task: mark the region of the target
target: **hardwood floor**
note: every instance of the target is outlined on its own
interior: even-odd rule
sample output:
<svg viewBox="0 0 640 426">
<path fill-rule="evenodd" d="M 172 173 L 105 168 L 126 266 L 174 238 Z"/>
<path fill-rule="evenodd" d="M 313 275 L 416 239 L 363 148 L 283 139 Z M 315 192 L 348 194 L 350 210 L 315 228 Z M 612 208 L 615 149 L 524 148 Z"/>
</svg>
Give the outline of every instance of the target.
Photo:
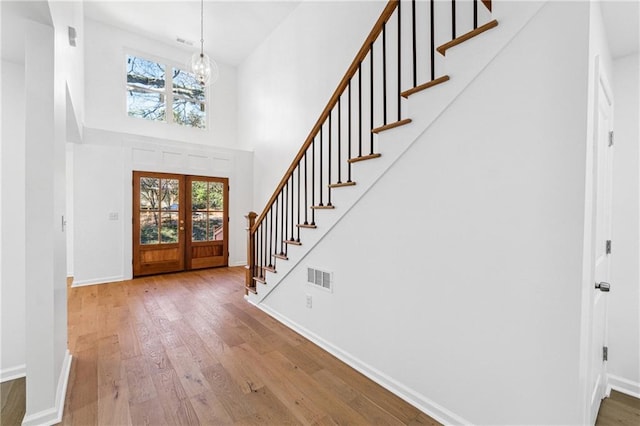
<svg viewBox="0 0 640 426">
<path fill-rule="evenodd" d="M 0 383 L 0 398 L 1 402 L 0 417 L 0 425 L 8 426 L 13 425 L 20 425 L 25 414 L 25 404 L 26 396 L 25 377 Z"/>
<path fill-rule="evenodd" d="M 251 305 L 244 301 L 244 268 L 238 267 L 147 277 L 125 282 L 69 289 L 69 345 L 73 358 L 62 425 L 195 425 L 200 424 L 285 425 L 289 424 L 434 425 L 438 423 Z"/>
<path fill-rule="evenodd" d="M 219 269 L 143 278 L 119 283 L 69 289 L 69 346 L 74 356 L 62 425 L 122 425 L 241 424 L 254 425 L 327 424 L 384 425 L 388 424 L 437 425 L 435 421 L 385 390 L 243 300 L 244 269 L 240 268 Z M 640 426 L 640 400 L 612 390 L 611 396 L 602 402 L 595 426 Z M 0 384 L 1 406 L 0 425 L 20 425 L 24 414 L 25 382 L 24 378 Z"/>
<path fill-rule="evenodd" d="M 612 390 L 610 396 L 602 401 L 596 422 L 596 426 L 636 426 L 640 425 L 640 399 Z"/>
</svg>

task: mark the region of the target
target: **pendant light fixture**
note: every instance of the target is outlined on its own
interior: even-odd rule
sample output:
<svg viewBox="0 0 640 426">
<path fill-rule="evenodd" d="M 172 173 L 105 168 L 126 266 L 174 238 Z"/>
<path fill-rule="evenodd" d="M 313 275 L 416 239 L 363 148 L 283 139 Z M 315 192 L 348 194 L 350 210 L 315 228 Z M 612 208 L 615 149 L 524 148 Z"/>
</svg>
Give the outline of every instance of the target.
<svg viewBox="0 0 640 426">
<path fill-rule="evenodd" d="M 201 0 L 201 38 L 200 40 L 201 48 L 199 53 L 194 53 L 191 59 L 191 71 L 202 86 L 207 86 L 213 83 L 217 80 L 219 73 L 217 63 L 208 57 L 208 55 L 204 53 L 204 37 L 203 33 L 204 11 L 204 0 Z"/>
</svg>

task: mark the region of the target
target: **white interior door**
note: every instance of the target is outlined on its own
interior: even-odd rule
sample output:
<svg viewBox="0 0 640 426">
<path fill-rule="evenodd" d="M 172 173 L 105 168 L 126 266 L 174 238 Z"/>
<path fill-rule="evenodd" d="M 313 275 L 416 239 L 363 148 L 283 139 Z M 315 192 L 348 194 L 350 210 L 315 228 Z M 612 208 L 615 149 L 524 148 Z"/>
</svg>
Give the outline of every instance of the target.
<svg viewBox="0 0 640 426">
<path fill-rule="evenodd" d="M 611 256 L 608 243 L 611 233 L 612 183 L 612 169 L 613 141 L 612 137 L 613 117 L 613 103 L 606 77 L 602 72 L 602 67 L 596 67 L 599 74 L 595 103 L 596 111 L 595 129 L 594 182 L 595 187 L 594 224 L 594 247 L 593 254 L 594 280 L 592 304 L 592 331 L 589 381 L 591 392 L 591 419 L 593 424 L 597 416 L 600 403 L 606 392 L 606 362 L 603 356 L 603 349 L 606 345 L 607 315 L 607 286 L 610 282 L 610 272 Z"/>
</svg>

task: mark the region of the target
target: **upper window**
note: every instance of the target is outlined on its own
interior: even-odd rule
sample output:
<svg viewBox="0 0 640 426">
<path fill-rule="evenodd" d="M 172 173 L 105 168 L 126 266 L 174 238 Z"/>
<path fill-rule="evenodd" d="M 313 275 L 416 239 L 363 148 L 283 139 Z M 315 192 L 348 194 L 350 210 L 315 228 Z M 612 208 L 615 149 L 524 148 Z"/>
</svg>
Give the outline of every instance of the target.
<svg viewBox="0 0 640 426">
<path fill-rule="evenodd" d="M 206 112 L 207 108 L 205 88 L 200 85 L 193 74 L 180 68 L 170 66 L 127 54 L 127 111 L 129 116 L 143 118 L 148 120 L 169 122 L 191 127 L 204 129 L 206 125 Z M 168 110 L 172 114 L 167 114 Z"/>
</svg>

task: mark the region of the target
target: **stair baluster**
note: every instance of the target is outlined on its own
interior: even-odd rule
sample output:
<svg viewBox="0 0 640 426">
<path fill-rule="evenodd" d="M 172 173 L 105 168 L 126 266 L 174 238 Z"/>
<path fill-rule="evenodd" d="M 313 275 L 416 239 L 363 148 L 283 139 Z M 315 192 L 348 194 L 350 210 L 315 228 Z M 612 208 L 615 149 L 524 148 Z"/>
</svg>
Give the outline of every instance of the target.
<svg viewBox="0 0 640 426">
<path fill-rule="evenodd" d="M 430 20 L 430 68 L 431 74 L 430 73 L 431 81 L 435 80 L 435 21 L 434 4 L 434 0 L 430 0 L 430 14 L 429 18 Z"/>
</svg>

